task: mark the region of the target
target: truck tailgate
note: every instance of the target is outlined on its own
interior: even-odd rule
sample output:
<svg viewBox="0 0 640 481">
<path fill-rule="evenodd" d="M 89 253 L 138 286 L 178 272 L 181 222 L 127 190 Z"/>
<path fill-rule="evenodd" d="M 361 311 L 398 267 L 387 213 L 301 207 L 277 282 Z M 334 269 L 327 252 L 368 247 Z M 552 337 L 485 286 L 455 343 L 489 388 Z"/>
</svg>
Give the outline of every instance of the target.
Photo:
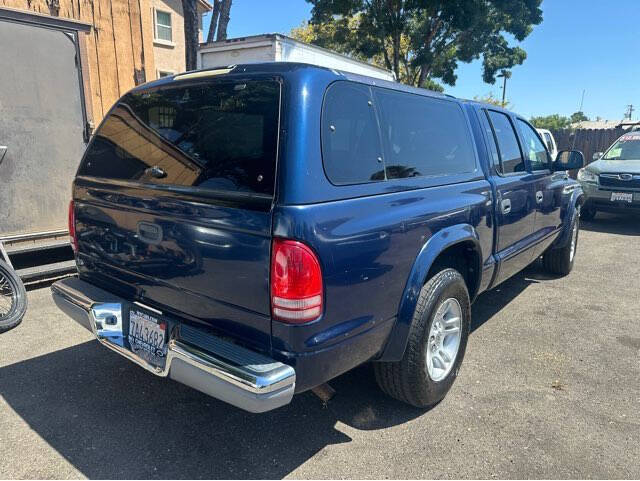
<svg viewBox="0 0 640 481">
<path fill-rule="evenodd" d="M 79 248 L 80 272 L 83 277 L 94 280 L 105 289 L 112 288 L 128 297 L 161 309 L 201 320 L 226 332 L 251 340 L 258 334 L 264 344 L 270 332 L 269 307 L 269 269 L 271 212 L 219 206 L 165 196 L 153 199 L 153 192 L 128 188 L 126 194 L 114 189 L 114 185 L 100 187 L 98 182 L 77 182 L 76 186 L 76 232 Z"/>
</svg>

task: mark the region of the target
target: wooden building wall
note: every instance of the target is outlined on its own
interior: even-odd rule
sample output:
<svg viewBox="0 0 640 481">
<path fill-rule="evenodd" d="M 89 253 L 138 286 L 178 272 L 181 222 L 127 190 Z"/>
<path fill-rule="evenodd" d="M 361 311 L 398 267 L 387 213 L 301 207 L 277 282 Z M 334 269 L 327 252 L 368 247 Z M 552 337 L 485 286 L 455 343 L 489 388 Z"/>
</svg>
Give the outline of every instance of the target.
<svg viewBox="0 0 640 481">
<path fill-rule="evenodd" d="M 142 80 L 147 81 L 155 79 L 156 74 L 153 51 L 153 34 L 151 12 L 149 0 L 0 0 L 0 6 L 77 20 L 92 25 L 91 33 L 86 34 L 80 33 L 80 42 L 88 117 L 96 126 L 116 100 L 123 94 Z"/>
</svg>

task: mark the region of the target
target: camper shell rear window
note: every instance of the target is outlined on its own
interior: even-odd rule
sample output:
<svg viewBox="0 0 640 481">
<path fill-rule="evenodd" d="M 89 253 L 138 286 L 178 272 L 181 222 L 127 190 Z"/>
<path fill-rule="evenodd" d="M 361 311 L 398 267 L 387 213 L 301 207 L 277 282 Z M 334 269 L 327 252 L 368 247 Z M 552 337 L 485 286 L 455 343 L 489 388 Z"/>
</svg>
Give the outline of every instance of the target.
<svg viewBox="0 0 640 481">
<path fill-rule="evenodd" d="M 274 191 L 280 108 L 280 83 L 274 80 L 253 80 L 239 82 L 221 81 L 182 85 L 176 83 L 156 88 L 129 93 L 120 100 L 100 127 L 86 154 L 78 174 L 84 176 L 157 184 L 204 188 L 219 191 L 273 195 Z"/>
</svg>

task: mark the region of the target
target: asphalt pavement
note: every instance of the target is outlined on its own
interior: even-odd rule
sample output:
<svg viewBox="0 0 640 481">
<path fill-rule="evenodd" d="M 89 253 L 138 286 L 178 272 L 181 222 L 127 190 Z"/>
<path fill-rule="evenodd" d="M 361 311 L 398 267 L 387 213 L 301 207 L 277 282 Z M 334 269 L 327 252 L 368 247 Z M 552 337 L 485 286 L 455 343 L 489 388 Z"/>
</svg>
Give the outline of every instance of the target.
<svg viewBox="0 0 640 481">
<path fill-rule="evenodd" d="M 310 392 L 295 397 L 291 405 L 260 416 L 244 412 L 171 381 L 159 379 L 92 341 L 90 334 L 58 311 L 51 299 L 48 286 L 29 291 L 29 310 L 21 326 L 0 336 L 0 478 L 599 478 L 640 478 L 640 218 L 602 215 L 582 228 L 574 272 L 566 278 L 549 278 L 538 263 L 478 299 L 473 307 L 473 329 L 460 375 L 444 402 L 427 411 L 412 408 L 386 397 L 376 386 L 370 366 L 365 365 L 330 382 L 337 395 L 326 406 Z"/>
</svg>

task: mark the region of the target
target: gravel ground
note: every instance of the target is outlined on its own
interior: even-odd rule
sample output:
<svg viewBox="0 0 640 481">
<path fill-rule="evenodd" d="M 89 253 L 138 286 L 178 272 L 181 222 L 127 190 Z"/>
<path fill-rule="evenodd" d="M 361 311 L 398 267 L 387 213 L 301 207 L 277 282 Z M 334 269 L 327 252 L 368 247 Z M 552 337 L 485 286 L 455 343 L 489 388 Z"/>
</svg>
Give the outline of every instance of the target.
<svg viewBox="0 0 640 481">
<path fill-rule="evenodd" d="M 640 478 L 640 316 L 639 311 L 640 219 L 600 215 L 596 221 L 583 226 L 575 269 L 566 279 L 551 279 L 536 264 L 477 300 L 473 308 L 474 327 L 460 375 L 445 401 L 427 412 L 411 408 L 387 398 L 378 391 L 369 366 L 363 366 L 331 382 L 338 394 L 325 406 L 310 392 L 296 397 L 291 405 L 261 416 L 245 413 L 176 383 L 158 379 L 93 342 L 89 334 L 55 309 L 47 287 L 29 291 L 29 311 L 21 326 L 0 336 L 0 478 L 507 478 Z"/>
</svg>

